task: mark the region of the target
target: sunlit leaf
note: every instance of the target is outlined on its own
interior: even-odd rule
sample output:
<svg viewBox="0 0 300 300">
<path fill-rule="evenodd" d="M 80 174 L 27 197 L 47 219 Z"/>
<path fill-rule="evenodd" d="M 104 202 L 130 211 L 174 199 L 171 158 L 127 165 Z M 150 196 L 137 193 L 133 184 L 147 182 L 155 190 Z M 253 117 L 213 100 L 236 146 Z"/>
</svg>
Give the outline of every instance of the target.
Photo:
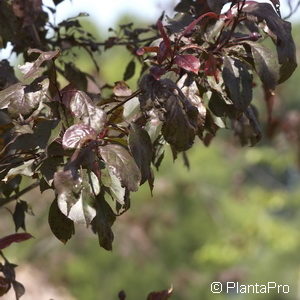
<svg viewBox="0 0 300 300">
<path fill-rule="evenodd" d="M 198 58 L 197 58 L 193 55 L 177 55 L 174 60 L 175 64 L 176 64 L 181 68 L 187 71 L 192 72 L 196 74 L 198 74 L 200 67 L 200 62 Z"/>
<path fill-rule="evenodd" d="M 96 132 L 90 127 L 86 125 L 82 124 L 75 124 L 68 128 L 64 134 L 62 142 L 64 148 L 69 149 L 74 149 L 79 148 L 85 143 L 90 140 L 95 140 L 97 136 Z"/>
<path fill-rule="evenodd" d="M 128 85 L 123 81 L 118 81 L 117 83 L 116 81 L 113 91 L 115 96 L 120 97 L 126 97 L 131 96 L 132 92 Z"/>
<path fill-rule="evenodd" d="M 116 176 L 110 171 L 106 169 L 102 169 L 101 172 L 101 178 L 102 184 L 110 189 L 110 194 L 113 199 L 122 205 L 124 205 L 125 202 L 124 201 L 126 191 L 124 187 L 122 187 L 121 183 L 117 176 Z"/>
<path fill-rule="evenodd" d="M 96 106 L 87 94 L 81 91 L 74 90 L 69 92 L 71 97 L 67 106 L 71 111 L 74 115 L 76 117 L 81 120 L 84 124 L 90 127 L 98 133 L 102 131 L 106 122 L 106 114 L 100 107 Z M 65 97 L 69 97 L 66 94 Z"/>
<path fill-rule="evenodd" d="M 241 111 L 245 111 L 250 104 L 252 100 L 252 92 L 253 88 L 252 83 L 252 77 L 246 64 L 238 59 L 229 56 L 225 56 L 224 59 L 223 77 L 225 85 L 227 89 L 228 95 L 231 100 L 236 108 Z"/>
<path fill-rule="evenodd" d="M 12 178 L 18 175 L 22 175 L 30 177 L 34 174 L 32 168 L 35 160 L 33 159 L 29 159 L 31 160 L 26 161 L 19 166 L 17 167 L 11 168 L 3 180 L 4 181 L 6 182 L 7 181 L 11 178 Z"/>
<path fill-rule="evenodd" d="M 99 147 L 99 152 L 102 158 L 106 164 L 109 171 L 117 177 L 121 182 L 122 186 L 126 187 L 129 191 L 137 191 L 140 184 L 141 179 L 141 175 L 140 171 L 133 158 L 127 150 L 123 147 L 119 145 L 115 144 L 107 144 L 109 145 Z"/>
<path fill-rule="evenodd" d="M 8 108 L 9 105 L 12 100 L 16 99 L 20 101 L 24 98 L 24 90 L 25 86 L 20 83 L 18 83 L 13 85 L 12 85 L 5 89 L 1 91 L 0 92 L 0 109 Z"/>
<path fill-rule="evenodd" d="M 266 87 L 274 90 L 276 86 L 279 79 L 279 66 L 277 58 L 271 50 L 257 43 L 251 42 L 247 42 L 248 45 L 250 45 L 252 54 L 254 61 L 256 71 L 264 85 Z"/>
<path fill-rule="evenodd" d="M 80 178 L 77 170 L 70 169 L 63 171 L 57 171 L 54 175 L 54 184 L 55 190 L 57 194 L 57 202 L 60 209 L 62 213 L 68 216 L 71 208 L 79 199 L 82 186 L 82 179 Z"/>
</svg>

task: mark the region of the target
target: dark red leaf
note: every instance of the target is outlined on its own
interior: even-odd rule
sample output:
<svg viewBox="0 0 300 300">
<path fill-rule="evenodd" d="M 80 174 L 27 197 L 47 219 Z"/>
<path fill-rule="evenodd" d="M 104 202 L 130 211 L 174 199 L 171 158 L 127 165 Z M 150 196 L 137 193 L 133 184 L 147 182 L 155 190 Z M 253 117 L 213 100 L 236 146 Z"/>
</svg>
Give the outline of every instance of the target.
<svg viewBox="0 0 300 300">
<path fill-rule="evenodd" d="M 171 52 L 171 43 L 170 39 L 167 34 L 161 21 L 159 20 L 157 23 L 158 28 L 165 44 L 165 45 L 169 52 Z"/>
<path fill-rule="evenodd" d="M 0 250 L 1 250 L 9 246 L 13 243 L 15 242 L 17 243 L 25 241 L 33 237 L 31 234 L 27 233 L 18 233 L 10 235 L 9 235 L 5 237 L 0 239 Z"/>
<path fill-rule="evenodd" d="M 218 81 L 218 74 L 219 72 L 217 66 L 217 60 L 214 56 L 214 55 L 210 53 L 208 58 L 206 62 L 205 63 L 204 70 L 206 75 L 209 76 L 214 76 L 217 83 Z"/>
<path fill-rule="evenodd" d="M 206 17 L 215 18 L 213 19 L 218 19 L 219 17 L 216 13 L 212 12 L 207 12 L 196 19 L 186 27 L 181 36 L 184 36 L 190 33 L 195 27 L 198 23 Z"/>
<path fill-rule="evenodd" d="M 136 52 L 136 54 L 140 56 L 146 54 L 144 53 L 149 53 L 156 52 L 156 54 L 159 50 L 159 48 L 157 47 L 141 47 L 143 48 L 139 48 Z"/>
<path fill-rule="evenodd" d="M 192 55 L 177 55 L 175 58 L 174 62 L 181 68 L 186 70 L 187 71 L 193 72 L 196 74 L 198 74 L 200 67 L 200 63 L 199 59 Z"/>
<path fill-rule="evenodd" d="M 168 289 L 170 290 L 165 290 L 158 292 L 153 292 L 148 295 L 147 300 L 166 300 L 170 298 L 173 292 L 173 288 Z"/>
<path fill-rule="evenodd" d="M 159 52 L 158 50 L 157 60 L 160 65 L 168 56 L 169 52 L 169 51 L 166 46 L 165 42 L 163 41 L 162 41 L 159 46 Z"/>
</svg>

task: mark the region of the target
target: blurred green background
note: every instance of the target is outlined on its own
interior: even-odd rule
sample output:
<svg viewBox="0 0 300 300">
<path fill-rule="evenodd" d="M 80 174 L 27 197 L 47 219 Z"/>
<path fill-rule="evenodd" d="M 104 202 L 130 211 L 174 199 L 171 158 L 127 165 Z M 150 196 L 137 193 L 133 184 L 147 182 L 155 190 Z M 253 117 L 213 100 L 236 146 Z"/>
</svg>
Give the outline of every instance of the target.
<svg viewBox="0 0 300 300">
<path fill-rule="evenodd" d="M 298 141 L 289 144 L 282 134 L 271 141 L 265 136 L 262 142 L 253 148 L 241 148 L 232 136 L 224 129 L 207 149 L 199 141 L 188 154 L 191 165 L 190 171 L 185 168 L 181 156 L 174 164 L 169 149 L 160 170 L 156 175 L 153 198 L 147 186 L 132 196 L 132 209 L 116 221 L 113 228 L 115 235 L 114 249 L 111 253 L 99 248 L 97 238 L 85 228 L 77 226 L 76 235 L 67 245 L 63 245 L 52 236 L 47 221 L 47 212 L 54 195 L 46 192 L 41 197 L 37 191 L 24 197 L 32 206 L 35 216 L 27 218 L 27 230 L 35 236 L 34 240 L 10 247 L 7 256 L 21 265 L 17 270 L 17 277 L 21 272 L 31 286 L 23 299 L 45 299 L 30 295 L 30 289 L 39 288 L 55 299 L 105 300 L 116 299 L 119 291 L 124 289 L 129 300 L 145 299 L 148 292 L 174 287 L 173 299 L 212 300 L 251 300 L 262 299 L 269 300 L 300 300 L 300 183 Z M 290 285 L 290 294 L 271 293 L 262 295 L 212 294 L 209 285 L 214 281 L 238 281 L 242 284 L 265 284 L 270 281 Z M 300 69 L 292 78 L 278 89 L 278 104 L 275 109 L 275 115 L 280 116 L 291 110 L 300 111 Z M 110 83 L 117 81 L 131 58 L 125 51 L 120 48 L 106 52 L 100 60 L 100 77 Z M 13 222 L 5 209 L 0 214 L 0 224 L 4 233 L 11 233 Z M 83 54 L 76 67 L 91 70 L 92 66 Z M 96 31 L 95 35 L 102 39 L 106 36 L 105 30 L 99 31 L 96 25 L 86 22 L 86 26 Z M 300 45 L 300 26 L 294 24 L 295 44 Z M 264 103 L 258 91 L 256 103 L 264 113 Z M 118 23 L 132 20 L 132 16 L 123 16 Z M 53 296 L 52 287 L 61 289 Z M 138 24 L 144 22 L 133 17 Z M 260 119 L 267 119 L 263 112 Z M 129 83 L 134 87 L 134 79 Z"/>
</svg>

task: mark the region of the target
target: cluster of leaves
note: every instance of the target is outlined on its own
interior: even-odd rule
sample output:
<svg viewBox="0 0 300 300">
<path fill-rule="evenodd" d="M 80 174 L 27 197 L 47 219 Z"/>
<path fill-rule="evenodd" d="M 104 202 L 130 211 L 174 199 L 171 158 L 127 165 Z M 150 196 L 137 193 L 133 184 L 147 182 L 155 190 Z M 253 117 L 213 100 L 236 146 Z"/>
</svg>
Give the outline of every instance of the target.
<svg viewBox="0 0 300 300">
<path fill-rule="evenodd" d="M 65 244 L 75 232 L 75 223 L 85 224 L 98 234 L 100 246 L 108 250 L 112 249 L 113 233 L 111 228 L 117 217 L 130 208 L 130 193 L 138 190 L 139 186 L 147 182 L 152 192 L 154 182 L 153 167 L 158 169 L 163 159 L 165 146 L 169 143 L 175 159 L 181 151 L 187 164 L 188 160 L 185 151 L 192 147 L 197 136 L 205 145 L 209 144 L 220 128 L 231 129 L 244 145 L 257 143 L 262 135 L 258 119 L 258 112 L 252 103 L 254 82 L 260 78 L 265 93 L 271 119 L 272 99 L 276 85 L 288 79 L 296 68 L 295 46 L 291 34 L 291 25 L 279 16 L 279 1 L 272 1 L 274 5 L 252 1 L 181 0 L 175 9 L 177 13 L 173 19 L 161 17 L 154 27 L 134 29 L 132 24 L 122 25 L 107 41 L 99 43 L 82 28 L 78 18 L 71 18 L 57 25 L 49 23 L 49 13 L 40 1 L 3 0 L 0 4 L 0 13 L 12 17 L 0 24 L 1 48 L 11 42 L 14 52 L 21 53 L 28 62 L 19 67 L 22 74 L 21 82 L 16 77 L 13 69 L 4 59 L 0 66 L 0 127 L 1 131 L 0 152 L 0 206 L 17 200 L 14 215 L 16 230 L 25 228 L 25 213 L 30 212 L 28 205 L 19 199 L 24 193 L 39 185 L 41 193 L 49 188 L 56 192 L 49 213 L 49 225 L 55 236 Z M 67 61 L 66 56 L 77 47 L 85 49 L 99 69 L 93 54 L 117 45 L 124 45 L 133 56 L 124 73 L 123 81 L 116 82 L 114 86 L 100 85 L 92 75 L 82 72 L 73 64 Z M 143 64 L 138 91 L 132 92 L 126 83 L 135 73 L 135 62 Z M 59 73 L 70 83 L 62 89 L 57 79 Z M 20 191 L 26 176 L 33 180 L 28 187 Z M 99 87 L 99 94 L 88 88 L 91 80 Z M 227 2 L 231 5 L 227 13 L 221 14 L 222 6 Z M 270 37 L 275 47 L 266 48 L 264 41 Z M 53 1 L 57 4 L 63 1 Z"/>
</svg>

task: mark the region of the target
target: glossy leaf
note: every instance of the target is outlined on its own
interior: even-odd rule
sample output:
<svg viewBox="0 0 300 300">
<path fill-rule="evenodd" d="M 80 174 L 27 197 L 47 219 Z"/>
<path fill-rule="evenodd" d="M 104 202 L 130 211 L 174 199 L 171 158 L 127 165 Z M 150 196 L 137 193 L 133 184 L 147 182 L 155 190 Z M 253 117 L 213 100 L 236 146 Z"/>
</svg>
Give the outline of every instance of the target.
<svg viewBox="0 0 300 300">
<path fill-rule="evenodd" d="M 249 71 L 245 63 L 244 63 L 238 59 L 229 56 L 225 56 L 224 59 L 223 77 L 225 85 L 227 89 L 228 95 L 231 100 L 236 108 L 241 111 L 245 111 L 250 104 L 252 100 L 252 76 Z"/>
<path fill-rule="evenodd" d="M 90 140 L 95 140 L 97 136 L 96 132 L 90 127 L 86 125 L 82 124 L 76 124 L 68 128 L 64 134 L 62 142 L 64 148 L 67 149 L 74 149 L 79 148 L 85 143 Z"/>
<path fill-rule="evenodd" d="M 71 208 L 79 200 L 82 187 L 82 181 L 77 172 L 77 170 L 69 169 L 64 171 L 59 171 L 54 174 L 54 184 L 55 190 L 57 194 L 57 202 L 60 209 L 62 213 L 66 216 L 68 216 Z"/>
<path fill-rule="evenodd" d="M 16 99 L 20 101 L 24 98 L 24 90 L 25 86 L 20 83 L 19 83 L 12 85 L 5 89 L 1 91 L 0 92 L 0 109 L 3 109 L 8 108 L 9 105 L 12 100 Z"/>
<path fill-rule="evenodd" d="M 15 84 L 0 92 L 0 109 L 8 108 L 9 113 L 13 115 L 17 115 L 21 114 L 23 115 L 27 115 L 35 109 L 45 98 L 48 90 L 49 84 L 49 80 L 45 79 L 45 80 L 39 83 L 26 86 L 19 83 Z"/>
<path fill-rule="evenodd" d="M 87 226 L 91 223 L 92 219 L 96 216 L 96 212 L 94 208 L 94 204 L 95 198 L 100 192 L 99 180 L 93 172 L 89 172 L 85 170 L 82 170 L 81 173 L 82 184 L 82 188 L 80 192 L 80 195 L 77 201 L 70 209 L 67 217 L 74 221 L 74 223 L 83 224 Z"/>
<path fill-rule="evenodd" d="M 264 85 L 267 88 L 274 90 L 278 82 L 279 78 L 279 65 L 276 57 L 271 50 L 257 43 L 251 42 L 246 42 L 251 48 L 252 55 L 254 60 L 255 68 L 256 71 Z"/>
<path fill-rule="evenodd" d="M 192 72 L 196 74 L 198 74 L 200 67 L 200 62 L 198 58 L 197 58 L 193 55 L 177 55 L 174 60 L 174 63 L 178 65 L 181 68 L 187 71 Z"/>
<path fill-rule="evenodd" d="M 141 175 L 140 171 L 133 158 L 127 150 L 123 147 L 119 145 L 115 144 L 109 144 L 105 146 L 99 147 L 99 152 L 102 158 L 106 164 L 109 171 L 117 177 L 121 182 L 123 187 L 125 187 L 130 191 L 137 191 L 140 184 L 141 179 Z"/>
<path fill-rule="evenodd" d="M 67 106 L 76 118 L 80 119 L 84 124 L 90 127 L 98 133 L 102 131 L 106 122 L 106 114 L 100 107 L 96 106 L 88 95 L 84 92 L 75 90 L 68 93 L 71 93 L 71 98 L 69 103 Z M 65 96 L 68 97 L 68 95 Z"/>
</svg>

